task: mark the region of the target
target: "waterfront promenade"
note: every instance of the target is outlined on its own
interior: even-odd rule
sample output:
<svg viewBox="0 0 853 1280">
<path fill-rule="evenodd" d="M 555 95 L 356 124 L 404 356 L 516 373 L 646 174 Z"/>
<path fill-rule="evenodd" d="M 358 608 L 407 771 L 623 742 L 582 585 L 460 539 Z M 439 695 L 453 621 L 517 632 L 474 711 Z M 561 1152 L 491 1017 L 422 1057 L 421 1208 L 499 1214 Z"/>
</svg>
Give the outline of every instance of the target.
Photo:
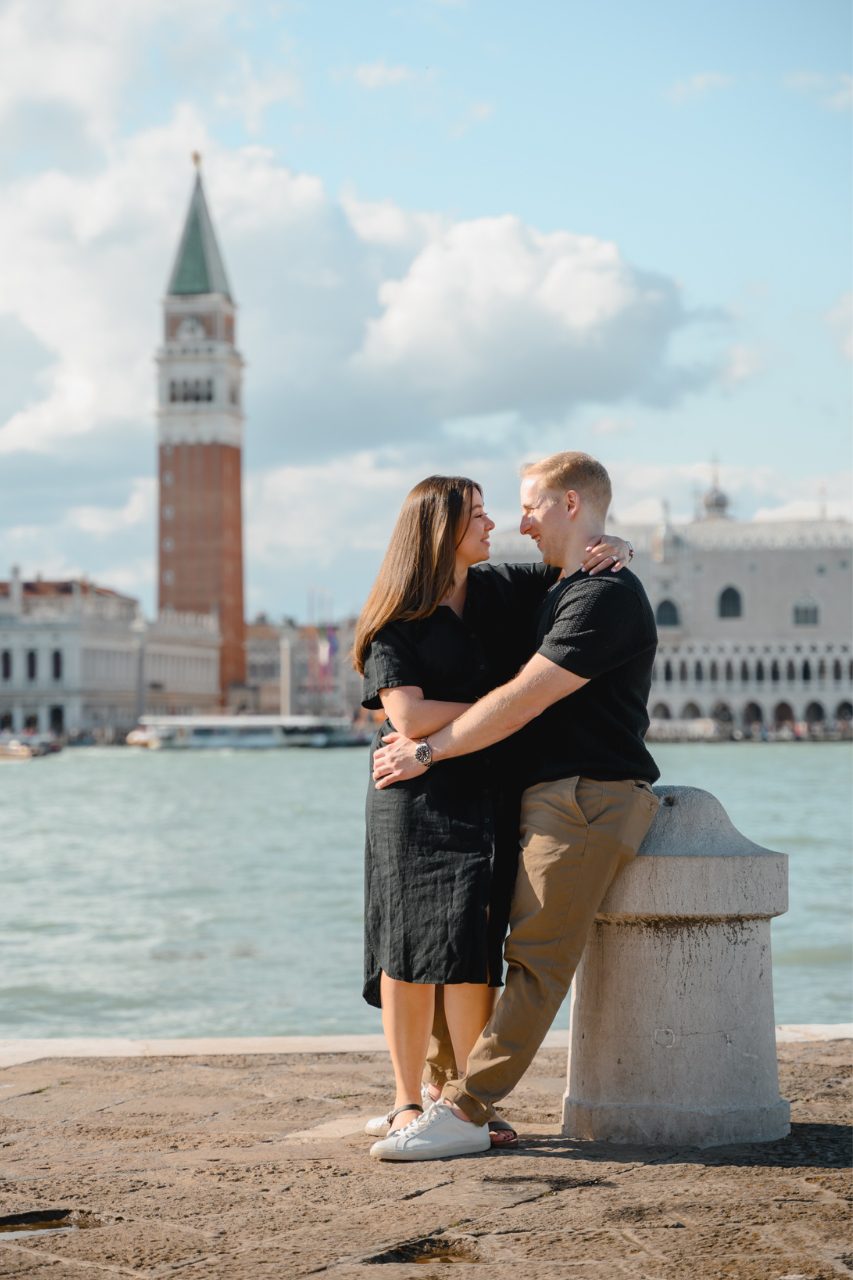
<svg viewBox="0 0 853 1280">
<path fill-rule="evenodd" d="M 385 1108 L 391 1095 L 390 1065 L 375 1036 L 267 1044 L 285 1052 L 245 1052 L 265 1045 L 235 1041 L 241 1052 L 221 1053 L 222 1044 L 114 1042 L 112 1056 L 32 1058 L 50 1046 L 4 1042 L 0 1051 L 0 1229 L 0 1280 L 103 1280 L 118 1276 L 192 1280 L 263 1280 L 326 1274 L 333 1280 L 443 1276 L 449 1262 L 490 1280 L 616 1280 L 683 1280 L 820 1280 L 853 1275 L 853 1247 L 845 1198 L 850 1190 L 850 1040 L 814 1039 L 806 1028 L 780 1034 L 781 1092 L 792 1102 L 792 1136 L 778 1142 L 704 1150 L 627 1148 L 572 1142 L 560 1136 L 559 1119 L 565 1072 L 565 1035 L 551 1038 L 506 1107 L 522 1136 L 521 1148 L 471 1159 L 398 1166 L 369 1161 L 363 1120 Z M 55 1211 L 67 1229 L 25 1233 L 8 1218 Z M 104 1053 L 108 1045 L 57 1041 L 53 1051 Z"/>
</svg>

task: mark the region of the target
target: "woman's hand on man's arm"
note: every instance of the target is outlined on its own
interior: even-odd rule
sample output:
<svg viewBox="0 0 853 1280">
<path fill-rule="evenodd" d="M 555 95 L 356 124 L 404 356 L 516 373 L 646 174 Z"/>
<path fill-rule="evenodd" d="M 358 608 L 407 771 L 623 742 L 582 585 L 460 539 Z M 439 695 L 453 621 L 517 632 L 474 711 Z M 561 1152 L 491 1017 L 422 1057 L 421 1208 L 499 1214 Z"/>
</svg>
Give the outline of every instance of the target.
<svg viewBox="0 0 853 1280">
<path fill-rule="evenodd" d="M 416 740 L 438 731 L 464 712 L 472 704 L 467 703 L 426 700 L 419 686 L 399 686 L 394 688 L 381 690 L 380 695 L 386 715 L 397 731 L 407 738 Z"/>
</svg>

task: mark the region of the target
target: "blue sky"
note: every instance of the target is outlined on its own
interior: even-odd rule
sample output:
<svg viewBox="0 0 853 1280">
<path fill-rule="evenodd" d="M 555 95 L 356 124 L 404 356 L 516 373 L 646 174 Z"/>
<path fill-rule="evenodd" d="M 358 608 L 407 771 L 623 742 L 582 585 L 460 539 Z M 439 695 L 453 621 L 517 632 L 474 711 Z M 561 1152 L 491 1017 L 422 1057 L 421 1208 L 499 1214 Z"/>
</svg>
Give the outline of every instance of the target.
<svg viewBox="0 0 853 1280">
<path fill-rule="evenodd" d="M 23 0 L 0 0 L 0 546 L 27 573 L 84 573 L 153 602 L 155 593 L 154 366 L 160 303 L 190 193 L 190 150 L 202 150 L 207 191 L 240 314 L 239 342 L 246 359 L 247 610 L 305 615 L 311 589 L 339 612 L 359 607 L 405 489 L 431 470 L 463 470 L 481 479 L 498 523 L 514 521 L 517 463 L 553 448 L 588 448 L 610 465 L 621 519 L 656 520 L 663 497 L 686 519 L 716 457 L 737 516 L 763 519 L 851 513 L 851 21 L 847 0 L 720 0 L 716 3 L 540 0 L 525 7 L 502 0 L 315 0 L 311 3 L 233 3 L 229 0 L 52 0 L 50 24 Z"/>
</svg>

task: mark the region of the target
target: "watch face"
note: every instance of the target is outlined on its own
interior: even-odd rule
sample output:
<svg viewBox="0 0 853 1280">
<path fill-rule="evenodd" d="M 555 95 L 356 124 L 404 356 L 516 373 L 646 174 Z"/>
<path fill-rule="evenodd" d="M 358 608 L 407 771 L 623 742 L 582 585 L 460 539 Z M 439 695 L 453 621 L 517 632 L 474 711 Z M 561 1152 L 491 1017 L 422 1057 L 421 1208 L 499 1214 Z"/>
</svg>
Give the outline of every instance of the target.
<svg viewBox="0 0 853 1280">
<path fill-rule="evenodd" d="M 420 764 L 428 766 L 431 762 L 431 751 L 429 747 L 426 743 L 422 743 L 417 746 L 415 753 L 415 758 Z"/>
</svg>

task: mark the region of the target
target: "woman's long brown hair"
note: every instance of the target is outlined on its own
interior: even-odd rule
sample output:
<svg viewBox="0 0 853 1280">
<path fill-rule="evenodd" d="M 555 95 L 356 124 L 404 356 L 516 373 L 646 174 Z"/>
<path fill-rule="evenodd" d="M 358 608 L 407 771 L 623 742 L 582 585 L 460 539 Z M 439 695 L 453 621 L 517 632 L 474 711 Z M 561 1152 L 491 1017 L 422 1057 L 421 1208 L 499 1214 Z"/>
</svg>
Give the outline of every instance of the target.
<svg viewBox="0 0 853 1280">
<path fill-rule="evenodd" d="M 456 548 L 467 529 L 473 505 L 473 492 L 481 487 L 470 479 L 458 476 L 430 476 L 415 486 L 404 501 L 377 576 L 357 623 L 353 651 L 353 663 L 358 672 L 363 673 L 366 654 L 375 635 L 390 621 L 419 619 L 430 616 L 453 587 Z"/>
</svg>

